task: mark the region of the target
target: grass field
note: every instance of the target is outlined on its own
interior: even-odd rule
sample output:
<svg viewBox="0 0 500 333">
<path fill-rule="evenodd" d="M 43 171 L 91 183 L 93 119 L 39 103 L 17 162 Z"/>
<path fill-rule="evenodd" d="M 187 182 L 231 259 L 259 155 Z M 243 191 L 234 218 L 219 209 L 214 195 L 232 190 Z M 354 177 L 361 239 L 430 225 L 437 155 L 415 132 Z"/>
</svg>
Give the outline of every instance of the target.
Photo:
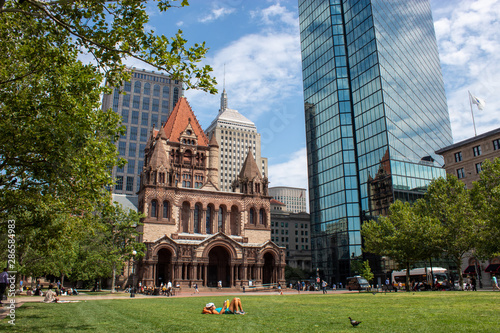
<svg viewBox="0 0 500 333">
<path fill-rule="evenodd" d="M 500 316 L 500 293 L 488 292 L 421 292 L 423 293 L 354 294 L 241 296 L 246 315 L 202 315 L 201 310 L 206 303 L 213 302 L 218 306 L 222 305 L 225 296 L 207 297 L 169 298 L 98 300 L 76 303 L 56 304 L 26 303 L 16 311 L 16 326 L 11 326 L 5 318 L 0 325 L 0 331 L 19 332 L 207 332 L 350 332 L 354 331 L 377 332 L 498 332 Z M 355 329 L 349 324 L 348 316 L 363 322 Z"/>
</svg>

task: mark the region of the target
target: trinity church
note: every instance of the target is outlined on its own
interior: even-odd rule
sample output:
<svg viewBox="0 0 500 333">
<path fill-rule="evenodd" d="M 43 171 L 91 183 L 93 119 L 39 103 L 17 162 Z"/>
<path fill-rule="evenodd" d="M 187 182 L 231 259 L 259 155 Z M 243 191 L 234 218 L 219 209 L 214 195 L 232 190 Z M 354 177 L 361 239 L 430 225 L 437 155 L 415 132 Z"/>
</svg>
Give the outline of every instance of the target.
<svg viewBox="0 0 500 333">
<path fill-rule="evenodd" d="M 146 147 L 138 197 L 139 211 L 146 216 L 138 228 L 142 242 L 146 245 L 146 253 L 139 264 L 136 279 L 146 286 L 158 286 L 169 281 L 180 286 L 190 286 L 196 283 L 200 286 L 214 287 L 221 280 L 223 287 L 237 287 L 248 286 L 250 280 L 255 285 L 273 283 L 284 284 L 285 248 L 279 247 L 271 241 L 270 199 L 267 178 L 262 175 L 250 148 L 239 174 L 231 185 L 232 192 L 221 191 L 219 183 L 219 160 L 224 157 L 219 150 L 219 145 L 214 135 L 209 139 L 203 131 L 186 99 L 181 97 L 165 123 L 159 128 L 151 131 Z"/>
</svg>

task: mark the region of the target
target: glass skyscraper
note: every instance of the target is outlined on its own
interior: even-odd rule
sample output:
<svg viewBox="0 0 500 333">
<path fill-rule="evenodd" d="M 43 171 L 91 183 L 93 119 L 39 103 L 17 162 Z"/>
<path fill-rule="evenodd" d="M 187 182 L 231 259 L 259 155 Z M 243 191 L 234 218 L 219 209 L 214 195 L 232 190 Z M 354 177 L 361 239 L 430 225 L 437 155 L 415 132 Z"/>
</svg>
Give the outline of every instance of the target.
<svg viewBox="0 0 500 333">
<path fill-rule="evenodd" d="M 343 282 L 351 273 L 351 261 L 362 258 L 360 228 L 363 221 L 387 213 L 387 208 L 394 200 L 413 201 L 422 195 L 432 179 L 445 175 L 442 158 L 435 151 L 452 143 L 451 129 L 429 0 L 299 0 L 299 11 L 304 91 L 313 260 L 313 264 L 329 282 Z M 380 265 L 371 269 L 380 272 Z"/>
</svg>

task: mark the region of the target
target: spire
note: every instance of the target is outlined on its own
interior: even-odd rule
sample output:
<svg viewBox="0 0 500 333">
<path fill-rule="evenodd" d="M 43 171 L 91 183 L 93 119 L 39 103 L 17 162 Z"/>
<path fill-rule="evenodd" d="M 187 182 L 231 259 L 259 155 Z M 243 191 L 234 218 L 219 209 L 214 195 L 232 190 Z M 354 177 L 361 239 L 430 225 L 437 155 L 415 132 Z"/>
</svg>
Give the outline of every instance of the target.
<svg viewBox="0 0 500 333">
<path fill-rule="evenodd" d="M 220 107 L 219 114 L 224 112 L 227 108 L 228 107 L 227 94 L 225 90 L 225 62 L 224 64 L 224 69 L 223 86 L 223 92 L 221 96 L 221 103 Z"/>
<path fill-rule="evenodd" d="M 261 175 L 259 169 L 255 160 L 253 156 L 252 151 L 253 150 L 249 149 L 247 156 L 240 172 L 239 177 L 242 178 L 246 178 L 250 180 L 257 178 L 261 179 Z"/>
<path fill-rule="evenodd" d="M 228 107 L 227 94 L 224 88 L 222 95 L 221 93 L 221 102 L 220 107 L 219 114 L 223 113 L 227 108 Z"/>
</svg>

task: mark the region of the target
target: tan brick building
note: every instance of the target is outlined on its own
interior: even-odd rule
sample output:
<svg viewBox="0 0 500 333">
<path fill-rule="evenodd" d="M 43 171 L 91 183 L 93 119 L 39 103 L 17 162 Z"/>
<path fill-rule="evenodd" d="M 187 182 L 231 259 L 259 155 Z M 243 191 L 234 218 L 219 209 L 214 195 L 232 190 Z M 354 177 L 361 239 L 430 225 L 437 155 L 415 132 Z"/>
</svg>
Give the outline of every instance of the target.
<svg viewBox="0 0 500 333">
<path fill-rule="evenodd" d="M 268 194 L 268 179 L 262 176 L 250 150 L 238 176 L 232 186 L 234 192 L 224 192 L 219 189 L 219 147 L 214 135 L 209 141 L 184 96 L 179 100 L 167 121 L 158 129 L 153 129 L 146 146 L 139 195 L 139 210 L 146 215 L 139 229 L 142 234 L 141 239 L 147 247 L 147 252 L 140 264 L 137 278 L 146 286 L 158 285 L 171 281 L 182 286 L 190 286 L 196 283 L 201 286 L 216 286 L 220 280 L 224 287 L 247 286 L 250 280 L 255 284 L 284 283 L 285 249 L 270 241 L 270 198 Z"/>
<path fill-rule="evenodd" d="M 445 164 L 444 168 L 448 174 L 452 174 L 456 176 L 465 183 L 467 188 L 472 188 L 472 183 L 478 180 L 482 162 L 487 159 L 492 160 L 500 156 L 500 128 L 488 132 L 474 137 L 473 137 L 440 149 L 436 153 L 444 157 Z"/>
</svg>

